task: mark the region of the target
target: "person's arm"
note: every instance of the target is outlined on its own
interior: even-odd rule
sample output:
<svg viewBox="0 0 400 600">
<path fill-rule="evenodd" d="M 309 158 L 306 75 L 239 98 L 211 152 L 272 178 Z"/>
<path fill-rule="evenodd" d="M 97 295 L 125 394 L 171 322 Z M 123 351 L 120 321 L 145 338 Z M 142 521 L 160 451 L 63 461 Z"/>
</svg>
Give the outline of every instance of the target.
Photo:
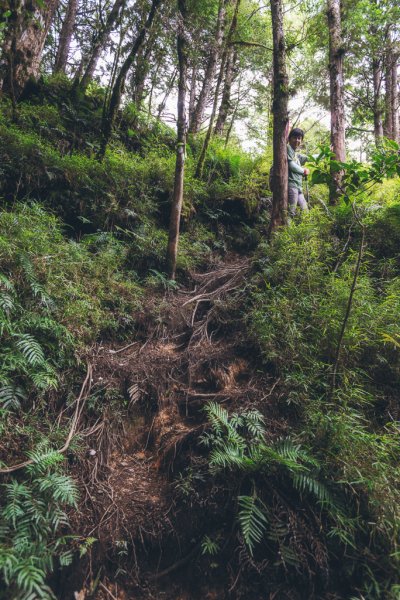
<svg viewBox="0 0 400 600">
<path fill-rule="evenodd" d="M 294 160 L 288 159 L 288 167 L 291 172 L 300 174 L 304 174 L 304 168 L 296 163 Z"/>
<path fill-rule="evenodd" d="M 308 158 L 308 156 L 306 155 L 298 154 L 299 160 L 301 165 L 303 165 L 307 162 Z"/>
</svg>

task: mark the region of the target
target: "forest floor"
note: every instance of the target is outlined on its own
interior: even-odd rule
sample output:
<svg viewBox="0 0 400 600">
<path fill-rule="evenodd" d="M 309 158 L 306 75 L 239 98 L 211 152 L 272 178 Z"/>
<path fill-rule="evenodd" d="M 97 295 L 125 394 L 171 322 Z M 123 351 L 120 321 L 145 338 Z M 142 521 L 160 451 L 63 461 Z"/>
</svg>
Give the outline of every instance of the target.
<svg viewBox="0 0 400 600">
<path fill-rule="evenodd" d="M 244 289 L 251 266 L 250 259 L 235 256 L 206 273 L 193 274 L 190 287 L 150 298 L 147 309 L 139 317 L 141 324 L 140 340 L 120 347 L 97 346 L 90 357 L 93 367 L 93 390 L 97 386 L 124 389 L 128 404 L 128 416 L 116 429 L 111 411 L 107 421 L 100 424 L 91 444 L 80 479 L 85 481 L 80 513 L 77 517 L 76 529 L 100 542 L 85 582 L 74 596 L 80 600 L 87 598 L 128 600 L 158 598 L 178 600 L 224 598 L 226 593 L 207 582 L 193 583 L 193 569 L 188 575 L 187 569 L 193 558 L 201 554 L 201 539 L 196 539 L 196 524 L 191 532 L 191 511 L 182 511 L 175 493 L 174 478 L 185 466 L 185 454 L 196 452 L 199 437 L 205 428 L 204 406 L 209 401 L 216 401 L 232 408 L 239 406 L 256 406 L 265 394 L 266 382 L 261 380 L 250 360 L 239 327 L 223 312 L 227 302 Z M 79 577 L 64 582 L 65 589 L 77 589 Z M 284 430 L 285 425 L 276 421 L 276 428 Z M 202 519 L 197 514 L 192 523 Z"/>
</svg>

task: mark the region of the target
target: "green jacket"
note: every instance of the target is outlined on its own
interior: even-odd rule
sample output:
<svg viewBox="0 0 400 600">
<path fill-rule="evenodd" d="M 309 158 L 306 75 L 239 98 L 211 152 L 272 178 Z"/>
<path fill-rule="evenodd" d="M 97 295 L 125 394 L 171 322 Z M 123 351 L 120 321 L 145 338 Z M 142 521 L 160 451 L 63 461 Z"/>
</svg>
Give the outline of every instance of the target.
<svg viewBox="0 0 400 600">
<path fill-rule="evenodd" d="M 304 170 L 302 166 L 307 160 L 307 156 L 296 153 L 289 143 L 287 146 L 288 158 L 288 188 L 295 188 L 302 192 L 302 186 L 303 176 Z"/>
</svg>

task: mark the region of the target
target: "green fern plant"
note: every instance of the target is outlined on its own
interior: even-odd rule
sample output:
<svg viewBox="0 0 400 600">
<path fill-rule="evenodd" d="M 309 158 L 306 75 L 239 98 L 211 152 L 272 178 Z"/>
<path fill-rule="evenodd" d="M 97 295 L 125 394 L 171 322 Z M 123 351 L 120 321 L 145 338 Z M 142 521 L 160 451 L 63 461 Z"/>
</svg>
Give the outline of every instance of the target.
<svg viewBox="0 0 400 600">
<path fill-rule="evenodd" d="M 320 464 L 307 450 L 290 438 L 277 439 L 272 445 L 265 442 L 265 429 L 263 416 L 256 410 L 246 411 L 229 415 L 228 411 L 217 403 L 211 402 L 205 407 L 211 430 L 202 435 L 201 441 L 210 451 L 208 464 L 211 474 L 222 474 L 226 477 L 240 477 L 243 483 L 247 477 L 251 478 L 253 493 L 249 495 L 238 495 L 238 521 L 243 538 L 251 557 L 256 547 L 265 537 L 269 537 L 269 523 L 274 521 L 270 517 L 268 508 L 261 500 L 257 479 L 267 477 L 284 480 L 301 496 L 312 499 L 318 509 L 324 509 L 333 519 L 338 516 L 337 527 L 340 528 L 340 517 L 343 521 L 342 507 L 333 496 L 320 475 Z M 288 549 L 288 562 L 295 562 L 295 558 Z"/>
<path fill-rule="evenodd" d="M 68 527 L 68 518 L 65 511 L 66 507 L 76 507 L 78 496 L 76 485 L 71 478 L 61 472 L 63 457 L 59 453 L 48 448 L 42 444 L 40 448 L 29 453 L 33 463 L 25 468 L 25 478 L 22 482 L 14 478 L 8 483 L 2 485 L 2 501 L 0 509 L 0 573 L 7 590 L 7 597 L 17 600 L 34 600 L 35 598 L 54 599 L 54 595 L 46 583 L 47 576 L 54 570 L 57 559 L 61 567 L 71 563 L 72 556 L 68 538 L 59 534 L 60 529 Z"/>
</svg>

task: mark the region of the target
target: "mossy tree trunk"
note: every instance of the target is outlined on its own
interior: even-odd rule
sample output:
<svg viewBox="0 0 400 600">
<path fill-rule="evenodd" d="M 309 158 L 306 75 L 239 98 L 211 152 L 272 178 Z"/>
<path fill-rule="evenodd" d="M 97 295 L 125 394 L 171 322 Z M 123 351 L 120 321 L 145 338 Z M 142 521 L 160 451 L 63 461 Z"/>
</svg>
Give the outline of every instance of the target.
<svg viewBox="0 0 400 600">
<path fill-rule="evenodd" d="M 229 50 L 225 72 L 224 86 L 216 124 L 214 133 L 217 135 L 222 135 L 228 115 L 232 107 L 231 102 L 231 97 L 232 85 L 234 78 L 235 67 L 237 59 L 237 51 L 231 46 Z"/>
<path fill-rule="evenodd" d="M 48 31 L 58 4 L 59 0 L 48 0 L 44 2 L 38 2 L 31 0 L 7 0 L 3 9 L 9 10 L 11 14 L 3 45 L 0 69 L 0 87 L 3 92 L 9 95 L 15 100 L 22 94 L 28 82 L 38 78 L 41 60 L 44 46 Z"/>
<path fill-rule="evenodd" d="M 178 20 L 177 49 L 179 68 L 178 101 L 177 108 L 177 147 L 173 197 L 172 197 L 168 244 L 167 249 L 167 268 L 168 274 L 171 279 L 175 279 L 181 215 L 183 200 L 184 174 L 185 164 L 186 138 L 186 131 L 187 127 L 186 118 L 186 95 L 187 75 L 188 53 L 188 44 L 186 38 L 186 19 L 187 13 L 186 0 L 178 0 Z"/>
<path fill-rule="evenodd" d="M 270 0 L 271 8 L 273 43 L 273 101 L 272 105 L 273 119 L 273 196 L 271 218 L 269 229 L 269 234 L 279 227 L 287 224 L 288 196 L 288 173 L 287 150 L 287 137 L 289 124 L 288 109 L 288 77 L 287 73 L 282 0 Z"/>
</svg>

